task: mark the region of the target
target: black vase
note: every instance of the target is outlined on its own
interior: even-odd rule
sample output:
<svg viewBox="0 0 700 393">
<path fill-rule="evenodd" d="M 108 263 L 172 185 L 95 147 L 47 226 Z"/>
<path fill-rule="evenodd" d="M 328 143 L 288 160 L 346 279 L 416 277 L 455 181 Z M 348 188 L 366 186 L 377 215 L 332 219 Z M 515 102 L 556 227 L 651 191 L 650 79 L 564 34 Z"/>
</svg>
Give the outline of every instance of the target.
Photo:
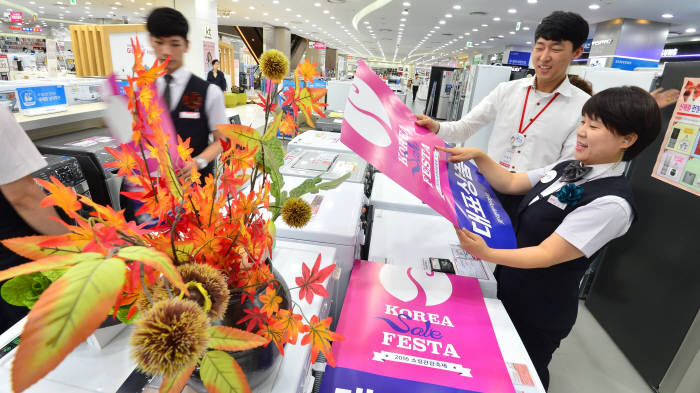
<svg viewBox="0 0 700 393">
<path fill-rule="evenodd" d="M 282 356 L 274 343 L 270 342 L 268 345 L 242 351 L 228 352 L 240 366 L 246 377 L 252 391 L 274 377 L 282 360 Z M 265 287 L 256 289 L 255 299 L 252 303 L 249 296 L 242 304 L 240 292 L 232 293 L 229 301 L 229 305 L 224 316 L 219 324 L 244 330 L 246 329 L 246 322 L 238 326 L 237 322 L 246 315 L 242 310 L 251 309 L 256 306 L 260 308 L 264 305 L 257 300 L 258 295 L 264 293 Z M 271 267 L 273 275 L 281 285 L 280 294 L 283 300 L 278 307 L 287 309 L 291 303 L 289 289 L 281 275 L 275 269 Z M 198 367 L 186 384 L 198 392 L 206 392 L 199 376 Z"/>
</svg>

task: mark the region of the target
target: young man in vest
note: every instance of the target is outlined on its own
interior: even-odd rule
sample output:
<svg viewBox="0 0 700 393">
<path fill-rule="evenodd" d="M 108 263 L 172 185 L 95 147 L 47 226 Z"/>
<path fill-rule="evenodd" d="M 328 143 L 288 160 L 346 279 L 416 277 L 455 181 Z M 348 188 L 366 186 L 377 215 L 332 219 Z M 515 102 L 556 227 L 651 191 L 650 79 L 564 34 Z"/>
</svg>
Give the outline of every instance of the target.
<svg viewBox="0 0 700 393">
<path fill-rule="evenodd" d="M 588 23 L 576 13 L 556 11 L 542 20 L 535 33 L 535 42 L 531 60 L 536 74 L 536 78 L 526 78 L 502 83 L 459 121 L 439 123 L 423 115 L 417 115 L 417 124 L 426 127 L 450 143 L 462 143 L 489 123 L 494 125 L 489 139 L 487 153 L 491 158 L 509 171 L 526 171 L 542 167 L 573 156 L 576 139 L 575 131 L 581 118 L 581 108 L 590 96 L 570 84 L 567 75 L 567 69 L 571 61 L 583 54 L 583 44 L 587 39 L 589 31 Z M 499 195 L 499 199 L 513 222 L 521 196 Z"/>
<path fill-rule="evenodd" d="M 187 176 L 191 173 L 192 165 L 197 165 L 203 179 L 213 171 L 215 158 L 222 150 L 219 140 L 221 136 L 216 129 L 216 125 L 227 123 L 225 113 L 224 98 L 221 89 L 192 74 L 183 64 L 184 54 L 188 51 L 189 43 L 187 38 L 188 30 L 188 22 L 180 12 L 171 8 L 164 7 L 153 9 L 147 20 L 147 28 L 150 34 L 150 43 L 160 61 L 164 61 L 170 56 L 166 74 L 156 81 L 158 92 L 168 104 L 176 131 L 183 140 L 190 138 L 190 146 L 193 150 L 192 154 L 193 160 L 187 163 L 179 172 L 179 176 Z M 214 136 L 210 144 L 210 134 Z"/>
</svg>

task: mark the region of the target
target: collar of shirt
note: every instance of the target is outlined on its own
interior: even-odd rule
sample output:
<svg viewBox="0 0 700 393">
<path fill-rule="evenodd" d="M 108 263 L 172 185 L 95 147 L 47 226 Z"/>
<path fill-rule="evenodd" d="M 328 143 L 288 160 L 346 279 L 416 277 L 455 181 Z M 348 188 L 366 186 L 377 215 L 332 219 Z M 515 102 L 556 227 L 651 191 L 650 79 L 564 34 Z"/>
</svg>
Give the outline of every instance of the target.
<svg viewBox="0 0 700 393">
<path fill-rule="evenodd" d="M 169 74 L 173 77 L 173 81 L 171 83 L 171 88 L 175 85 L 181 85 L 186 84 L 189 80 L 191 73 L 186 67 L 182 66 L 175 71 Z"/>
<path fill-rule="evenodd" d="M 571 97 L 573 93 L 572 90 L 572 86 L 568 78 L 569 77 L 565 77 L 562 83 L 551 93 L 542 92 L 535 89 L 536 92 L 547 95 L 548 94 L 553 94 L 557 92 L 566 97 Z M 536 76 L 531 78 L 522 78 L 523 84 L 522 82 L 521 87 L 524 91 L 530 86 L 535 88 L 535 84 Z"/>
<path fill-rule="evenodd" d="M 596 179 L 617 176 L 619 176 L 623 174 L 628 163 L 626 160 L 618 163 L 612 163 L 593 165 L 589 165 L 592 169 L 584 178 L 571 184 L 579 185 Z M 558 179 L 544 190 L 540 195 L 545 197 L 557 191 L 565 184 Z M 539 199 L 539 196 L 535 196 L 529 203 L 529 205 L 535 202 Z"/>
<path fill-rule="evenodd" d="M 173 78 L 170 84 L 170 89 L 171 96 L 170 103 L 167 103 L 171 111 L 177 104 L 181 98 L 185 88 L 192 74 L 186 67 L 182 66 L 170 74 Z M 158 92 L 161 97 L 164 93 L 166 81 L 164 77 L 159 77 L 156 81 Z"/>
</svg>

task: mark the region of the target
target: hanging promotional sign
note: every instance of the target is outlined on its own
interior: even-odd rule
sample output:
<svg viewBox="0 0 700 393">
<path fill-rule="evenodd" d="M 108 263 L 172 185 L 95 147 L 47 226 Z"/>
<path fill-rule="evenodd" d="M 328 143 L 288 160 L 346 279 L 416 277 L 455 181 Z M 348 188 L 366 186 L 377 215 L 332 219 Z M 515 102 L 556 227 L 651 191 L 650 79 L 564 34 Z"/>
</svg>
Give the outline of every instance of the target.
<svg viewBox="0 0 700 393">
<path fill-rule="evenodd" d="M 694 194 L 700 196 L 700 78 L 685 78 L 681 92 L 677 102 L 652 174 L 653 177 Z"/>
<path fill-rule="evenodd" d="M 22 12 L 10 12 L 9 14 L 9 18 L 11 23 L 22 23 L 23 21 L 23 16 Z"/>
<path fill-rule="evenodd" d="M 428 130 L 415 124 L 415 115 L 381 79 L 362 61 L 358 61 L 358 67 L 347 102 L 341 132 L 341 142 L 400 185 L 420 199 L 455 225 L 478 234 L 493 248 L 516 248 L 516 242 L 510 220 L 494 193 L 475 165 L 465 162 L 452 164 L 448 162 L 446 153 L 438 150 L 434 146 L 448 146 L 442 139 Z"/>
<path fill-rule="evenodd" d="M 398 266 L 364 261 L 355 261 L 339 322 L 338 333 L 345 336 L 347 340 L 332 343 L 337 366 L 326 368 L 321 389 L 321 393 L 354 392 L 382 392 L 445 393 L 450 392 L 515 393 L 492 326 L 477 279 Z"/>
<path fill-rule="evenodd" d="M 309 41 L 309 48 L 318 49 L 326 49 L 326 45 L 325 42 Z"/>
</svg>

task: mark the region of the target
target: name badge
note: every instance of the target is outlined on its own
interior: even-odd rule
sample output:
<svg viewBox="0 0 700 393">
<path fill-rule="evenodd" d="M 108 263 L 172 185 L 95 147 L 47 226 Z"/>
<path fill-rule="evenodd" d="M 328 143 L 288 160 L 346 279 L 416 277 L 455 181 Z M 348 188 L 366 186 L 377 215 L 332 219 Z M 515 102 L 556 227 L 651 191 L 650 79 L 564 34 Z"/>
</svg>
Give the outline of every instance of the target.
<svg viewBox="0 0 700 393">
<path fill-rule="evenodd" d="M 200 119 L 200 112 L 179 112 L 179 118 L 184 119 Z"/>
<path fill-rule="evenodd" d="M 565 209 L 567 205 L 559 200 L 555 195 L 550 195 L 547 201 L 551 204 L 563 210 Z"/>
<path fill-rule="evenodd" d="M 551 182 L 557 175 L 557 173 L 555 170 L 551 170 L 541 177 L 540 182 L 544 184 L 547 183 Z"/>
</svg>

